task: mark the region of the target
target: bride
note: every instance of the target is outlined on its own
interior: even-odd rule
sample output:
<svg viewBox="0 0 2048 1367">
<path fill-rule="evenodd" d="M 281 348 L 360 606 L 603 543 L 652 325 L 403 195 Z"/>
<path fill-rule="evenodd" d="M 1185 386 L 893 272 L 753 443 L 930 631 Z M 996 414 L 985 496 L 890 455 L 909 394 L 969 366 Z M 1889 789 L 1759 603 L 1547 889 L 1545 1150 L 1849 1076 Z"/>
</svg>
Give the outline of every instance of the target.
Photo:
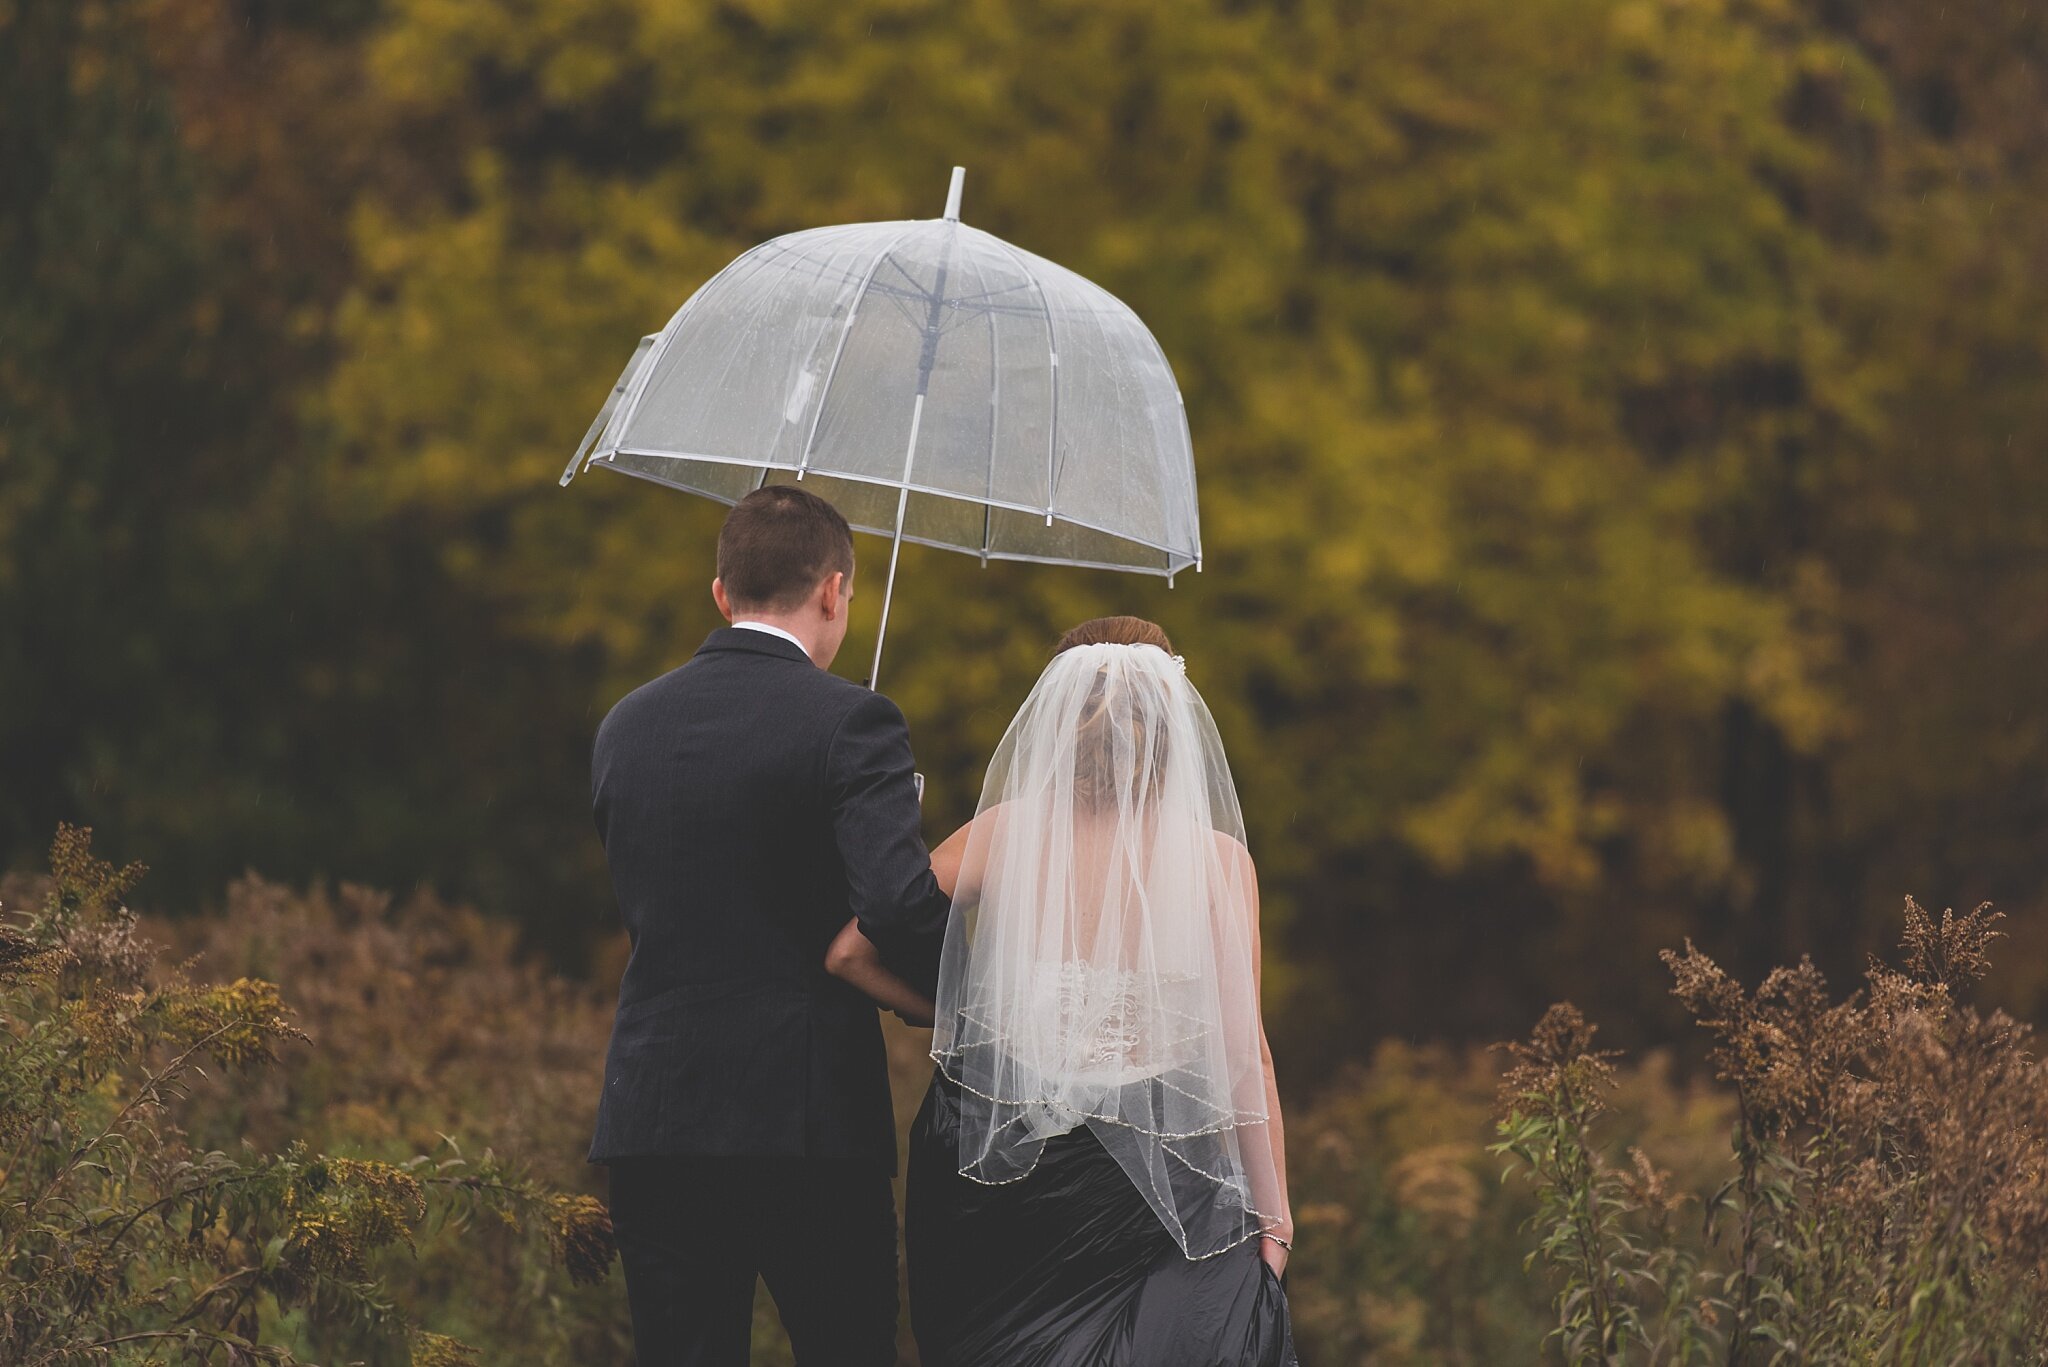
<svg viewBox="0 0 2048 1367">
<path fill-rule="evenodd" d="M 1278 1367 L 1295 1362 L 1281 1280 L 1291 1239 L 1280 1113 L 1258 1001 L 1260 964 L 1257 884 L 1227 763 L 1211 717 L 1161 628 L 1139 618 L 1093 620 L 1067 633 L 995 752 L 975 819 L 933 853 L 934 871 L 954 900 L 933 1004 L 864 955 L 834 954 L 834 969 L 908 1016 L 931 1015 L 936 1072 L 911 1134 L 906 1223 L 912 1323 L 926 1367 Z"/>
</svg>

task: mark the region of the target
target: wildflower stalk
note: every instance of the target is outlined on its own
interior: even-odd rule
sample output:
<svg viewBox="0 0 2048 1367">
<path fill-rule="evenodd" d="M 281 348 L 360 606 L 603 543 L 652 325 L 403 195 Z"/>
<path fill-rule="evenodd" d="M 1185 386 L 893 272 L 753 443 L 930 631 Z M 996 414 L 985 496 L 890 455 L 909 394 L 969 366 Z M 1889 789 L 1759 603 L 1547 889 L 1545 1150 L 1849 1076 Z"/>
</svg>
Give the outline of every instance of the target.
<svg viewBox="0 0 2048 1367">
<path fill-rule="evenodd" d="M 1734 1145 L 1739 1170 L 1740 1212 L 1736 1290 L 1726 1361 L 1729 1367 L 1739 1367 L 1749 1343 L 1755 1301 L 1759 1258 L 1757 1214 L 1760 1202 L 1760 1151 L 1746 1102 L 1738 1093 L 1737 1121 Z"/>
<path fill-rule="evenodd" d="M 1558 1324 L 1553 1332 L 1570 1362 L 1611 1362 L 1638 1325 L 1634 1313 L 1619 1294 L 1633 1271 L 1634 1244 L 1617 1236 L 1606 1217 L 1621 1204 L 1616 1176 L 1605 1168 L 1593 1143 L 1591 1125 L 1604 1107 L 1602 1096 L 1614 1083 L 1607 1055 L 1589 1049 L 1594 1029 L 1571 1006 L 1560 1004 L 1545 1015 L 1530 1043 L 1508 1046 L 1519 1061 L 1502 1084 L 1498 1152 L 1527 1168 L 1538 1191 L 1540 1240 L 1537 1253 L 1560 1271 L 1563 1280 L 1556 1301 Z"/>
</svg>

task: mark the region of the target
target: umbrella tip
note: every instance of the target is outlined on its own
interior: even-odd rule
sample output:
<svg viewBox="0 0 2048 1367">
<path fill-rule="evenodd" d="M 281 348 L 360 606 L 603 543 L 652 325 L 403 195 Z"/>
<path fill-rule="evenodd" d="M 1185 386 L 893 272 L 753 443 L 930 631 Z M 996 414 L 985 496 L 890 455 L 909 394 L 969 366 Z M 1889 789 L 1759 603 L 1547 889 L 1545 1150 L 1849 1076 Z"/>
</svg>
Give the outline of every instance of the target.
<svg viewBox="0 0 2048 1367">
<path fill-rule="evenodd" d="M 965 170 L 963 166 L 953 166 L 951 173 L 951 178 L 944 216 L 947 221 L 959 221 L 961 199 Z"/>
</svg>

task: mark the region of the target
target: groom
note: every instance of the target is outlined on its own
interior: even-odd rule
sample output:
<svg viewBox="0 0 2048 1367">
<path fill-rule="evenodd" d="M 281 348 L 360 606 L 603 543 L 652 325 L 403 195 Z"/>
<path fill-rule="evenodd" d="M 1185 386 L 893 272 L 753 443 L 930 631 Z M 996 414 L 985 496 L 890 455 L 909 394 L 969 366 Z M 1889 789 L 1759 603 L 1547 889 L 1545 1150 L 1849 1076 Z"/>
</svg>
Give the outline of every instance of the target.
<svg viewBox="0 0 2048 1367">
<path fill-rule="evenodd" d="M 931 990 L 947 908 L 921 837 L 908 731 L 890 700 L 826 672 L 845 636 L 855 568 L 849 525 L 828 502 L 798 488 L 774 485 L 750 494 L 731 511 L 719 536 L 713 598 L 731 626 L 714 632 L 689 662 L 627 694 L 600 724 L 593 755 L 594 814 L 632 948 L 621 986 L 590 1161 L 609 1166 L 610 1205 L 625 1275 L 639 1367 L 746 1367 L 757 1273 L 773 1296 L 800 1367 L 891 1367 L 897 1314 L 895 1131 L 882 1033 L 873 1003 L 824 969 L 827 947 L 851 917 L 897 972 Z"/>
</svg>

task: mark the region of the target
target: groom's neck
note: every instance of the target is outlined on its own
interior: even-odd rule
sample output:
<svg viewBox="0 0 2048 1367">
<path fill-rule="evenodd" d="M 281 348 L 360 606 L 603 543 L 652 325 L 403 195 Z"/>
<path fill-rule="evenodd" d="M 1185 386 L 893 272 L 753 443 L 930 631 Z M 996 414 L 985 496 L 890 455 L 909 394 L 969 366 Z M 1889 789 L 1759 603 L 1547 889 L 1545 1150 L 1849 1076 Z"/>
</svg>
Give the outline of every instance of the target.
<svg viewBox="0 0 2048 1367">
<path fill-rule="evenodd" d="M 730 619 L 731 625 L 737 627 L 750 623 L 773 627 L 786 632 L 797 641 L 814 665 L 818 665 L 821 646 L 820 633 L 816 622 L 798 614 L 757 611 L 734 610 Z"/>
</svg>

